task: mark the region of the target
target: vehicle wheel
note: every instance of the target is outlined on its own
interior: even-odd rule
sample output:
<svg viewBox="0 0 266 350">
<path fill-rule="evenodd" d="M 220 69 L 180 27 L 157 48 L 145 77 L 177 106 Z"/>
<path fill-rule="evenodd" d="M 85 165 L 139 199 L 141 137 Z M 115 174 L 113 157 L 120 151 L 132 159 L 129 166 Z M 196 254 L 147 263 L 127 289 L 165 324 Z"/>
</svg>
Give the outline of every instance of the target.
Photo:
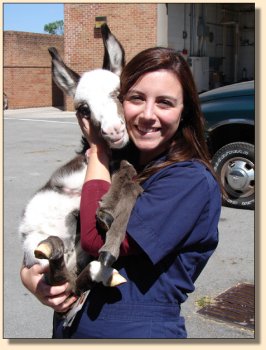
<svg viewBox="0 0 266 350">
<path fill-rule="evenodd" d="M 226 192 L 227 196 L 224 196 L 224 204 L 231 207 L 239 208 L 254 209 L 255 203 L 255 166 L 254 145 L 242 142 L 237 142 L 226 145 L 217 151 L 212 158 L 212 162 L 215 171 L 219 176 Z"/>
</svg>

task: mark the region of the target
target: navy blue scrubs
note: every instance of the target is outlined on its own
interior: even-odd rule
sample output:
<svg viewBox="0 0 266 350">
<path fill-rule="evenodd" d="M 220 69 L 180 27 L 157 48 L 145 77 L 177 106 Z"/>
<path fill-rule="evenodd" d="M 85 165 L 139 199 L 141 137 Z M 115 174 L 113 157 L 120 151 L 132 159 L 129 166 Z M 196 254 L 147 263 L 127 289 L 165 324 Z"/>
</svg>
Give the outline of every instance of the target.
<svg viewBox="0 0 266 350">
<path fill-rule="evenodd" d="M 183 317 L 180 316 L 180 306 L 194 289 L 194 283 L 217 246 L 218 240 L 218 224 L 221 207 L 221 194 L 218 184 L 206 167 L 198 161 L 187 161 L 173 164 L 159 171 L 143 183 L 144 192 L 138 199 L 131 215 L 127 228 L 127 232 L 143 250 L 142 254 L 120 257 L 114 266 L 126 278 L 128 282 L 116 288 L 105 287 L 100 284 L 93 288 L 83 309 L 77 316 L 71 327 L 63 329 L 61 320 L 55 320 L 54 327 L 54 338 L 100 338 L 104 339 L 117 338 L 186 338 L 187 336 Z"/>
</svg>

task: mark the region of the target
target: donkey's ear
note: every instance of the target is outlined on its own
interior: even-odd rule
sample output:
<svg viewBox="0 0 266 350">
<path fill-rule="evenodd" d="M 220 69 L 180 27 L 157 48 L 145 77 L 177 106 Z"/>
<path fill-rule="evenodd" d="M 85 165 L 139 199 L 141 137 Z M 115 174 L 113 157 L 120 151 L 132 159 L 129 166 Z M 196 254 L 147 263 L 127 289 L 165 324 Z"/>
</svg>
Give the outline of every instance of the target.
<svg viewBox="0 0 266 350">
<path fill-rule="evenodd" d="M 103 24 L 101 27 L 101 30 L 104 47 L 104 52 L 103 69 L 105 69 L 109 70 L 118 75 L 120 75 L 121 71 L 125 64 L 125 52 L 122 45 L 121 44 L 111 32 L 107 24 Z"/>
<path fill-rule="evenodd" d="M 80 78 L 80 75 L 65 65 L 56 48 L 52 47 L 51 46 L 48 50 L 52 58 L 52 73 L 53 79 L 59 88 L 63 90 L 66 94 L 74 98 L 75 93 L 78 82 Z"/>
</svg>

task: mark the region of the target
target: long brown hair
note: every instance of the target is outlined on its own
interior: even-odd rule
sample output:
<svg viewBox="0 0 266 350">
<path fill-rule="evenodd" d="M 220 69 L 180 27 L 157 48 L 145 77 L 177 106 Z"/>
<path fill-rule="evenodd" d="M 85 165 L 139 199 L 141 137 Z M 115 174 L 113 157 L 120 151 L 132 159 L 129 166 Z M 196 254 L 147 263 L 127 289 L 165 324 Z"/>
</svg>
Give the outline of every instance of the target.
<svg viewBox="0 0 266 350">
<path fill-rule="evenodd" d="M 171 145 L 168 150 L 166 159 L 164 162 L 147 167 L 138 175 L 141 182 L 160 169 L 177 161 L 184 161 L 193 159 L 197 159 L 205 164 L 214 175 L 209 159 L 208 149 L 204 137 L 204 119 L 200 109 L 200 105 L 197 91 L 190 68 L 186 61 L 181 54 L 170 48 L 156 47 L 142 51 L 129 61 L 123 70 L 120 79 L 120 101 L 123 102 L 124 98 L 129 90 L 143 74 L 161 69 L 165 69 L 173 72 L 179 81 L 183 90 L 183 103 L 184 107 L 181 117 L 181 121 L 177 131 L 173 137 Z"/>
</svg>

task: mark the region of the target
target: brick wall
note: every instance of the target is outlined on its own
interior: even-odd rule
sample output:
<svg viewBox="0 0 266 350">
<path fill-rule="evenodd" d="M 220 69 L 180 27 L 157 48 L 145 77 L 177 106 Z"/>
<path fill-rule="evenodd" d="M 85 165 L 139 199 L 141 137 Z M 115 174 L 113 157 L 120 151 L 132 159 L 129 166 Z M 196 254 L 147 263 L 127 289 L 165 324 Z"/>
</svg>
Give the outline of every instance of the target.
<svg viewBox="0 0 266 350">
<path fill-rule="evenodd" d="M 10 109 L 15 108 L 43 107 L 48 106 L 59 106 L 63 104 L 66 110 L 73 110 L 73 100 L 65 96 L 65 102 L 62 94 L 51 80 L 51 63 L 50 56 L 47 50 L 48 46 L 55 46 L 68 66 L 81 74 L 87 70 L 102 67 L 103 51 L 102 38 L 94 38 L 95 17 L 106 16 L 109 27 L 125 48 L 127 61 L 143 49 L 156 45 L 157 15 L 157 4 L 103 3 L 94 3 L 72 4 L 64 5 L 64 22 L 65 32 L 64 37 L 53 35 L 8 31 L 4 31 L 4 90 L 8 96 Z"/>
<path fill-rule="evenodd" d="M 95 17 L 106 16 L 108 26 L 124 47 L 127 61 L 131 58 L 138 52 L 146 48 L 156 45 L 157 37 L 157 4 L 148 3 L 146 4 L 115 3 L 111 4 L 103 3 L 88 4 L 65 4 L 64 9 L 64 35 L 65 39 L 64 54 L 65 63 L 70 67 L 80 74 L 87 70 L 102 67 L 103 51 L 102 38 L 94 38 Z M 73 100 L 67 97 L 66 102 L 66 107 L 69 111 L 73 109 Z"/>
<path fill-rule="evenodd" d="M 63 104 L 63 95 L 54 84 L 51 77 L 51 60 L 47 48 L 50 46 L 55 46 L 63 57 L 64 48 L 63 36 L 29 33 L 24 32 L 4 31 L 4 90 L 7 95 L 10 109 L 53 106 L 59 106 Z"/>
</svg>

